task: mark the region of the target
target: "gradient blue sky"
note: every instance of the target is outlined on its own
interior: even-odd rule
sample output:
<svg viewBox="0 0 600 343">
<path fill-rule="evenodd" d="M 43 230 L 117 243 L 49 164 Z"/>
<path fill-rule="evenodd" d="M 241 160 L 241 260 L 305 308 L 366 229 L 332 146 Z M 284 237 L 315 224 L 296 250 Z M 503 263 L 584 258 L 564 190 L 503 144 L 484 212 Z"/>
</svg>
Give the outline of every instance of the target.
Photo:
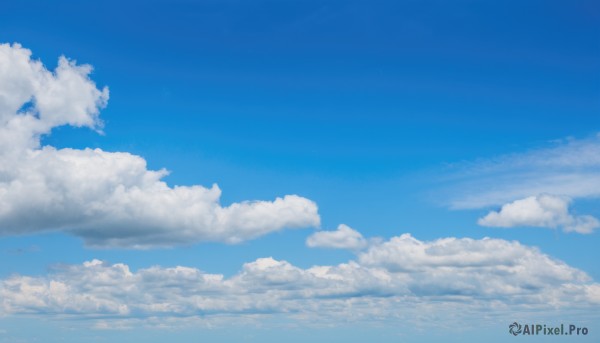
<svg viewBox="0 0 600 343">
<path fill-rule="evenodd" d="M 508 228 L 478 226 L 478 219 L 510 202 L 536 194 L 525 194 L 466 208 L 452 205 L 468 196 L 485 198 L 490 187 L 512 194 L 526 176 L 554 173 L 527 161 L 556 150 L 576 156 L 578 143 L 593 148 L 600 146 L 596 135 L 600 130 L 600 7 L 596 1 L 130 1 L 6 1 L 0 11 L 0 42 L 19 42 L 52 71 L 61 55 L 95 67 L 90 77 L 99 87 L 110 87 L 110 100 L 99 116 L 104 121 L 103 136 L 88 128 L 57 127 L 41 143 L 59 148 L 100 148 L 106 151 L 124 151 L 144 157 L 150 169 L 168 168 L 168 185 L 220 185 L 222 205 L 248 200 L 272 200 L 276 197 L 294 193 L 317 203 L 323 230 L 334 230 L 343 222 L 366 236 L 385 239 L 407 233 L 424 242 L 446 237 L 497 238 L 536 247 L 548 255 L 588 274 L 595 281 L 600 280 L 599 233 L 581 234 L 531 226 Z M 99 249 L 85 247 L 80 238 L 58 232 L 0 237 L 0 278 L 19 275 L 44 276 L 54 264 L 76 265 L 94 259 L 127 264 L 133 271 L 152 266 L 188 266 L 229 277 L 236 274 L 244 263 L 271 256 L 302 268 L 342 263 L 355 258 L 352 251 L 308 248 L 304 241 L 315 229 L 279 231 L 234 245 L 208 241 L 163 249 L 136 250 L 119 248 Z M 35 341 L 37 337 L 67 337 L 66 341 L 82 341 L 66 334 L 71 326 L 78 336 L 131 342 L 170 339 L 190 343 L 198 337 L 211 337 L 209 341 L 273 342 L 289 338 L 279 324 L 236 326 L 236 330 L 191 328 L 179 331 L 155 331 L 151 337 L 139 327 L 121 331 L 88 329 L 87 320 L 62 319 L 50 314 L 15 314 L 0 318 L 0 341 Z M 444 325 L 406 330 L 387 318 L 376 324 L 335 324 L 325 329 L 294 322 L 300 341 L 444 341 L 453 338 L 506 342 L 507 321 L 479 329 L 462 322 L 464 331 Z M 542 192 L 571 198 L 571 214 L 600 217 L 599 193 L 557 193 L 541 184 Z M 580 341 L 598 340 L 597 306 L 580 317 L 594 334 Z M 582 171 L 583 175 L 599 175 L 600 163 L 591 161 Z M 546 318 L 533 314 L 519 318 L 533 322 Z M 549 322 L 563 320 L 559 309 Z M 570 168 L 568 160 L 556 173 Z"/>
</svg>

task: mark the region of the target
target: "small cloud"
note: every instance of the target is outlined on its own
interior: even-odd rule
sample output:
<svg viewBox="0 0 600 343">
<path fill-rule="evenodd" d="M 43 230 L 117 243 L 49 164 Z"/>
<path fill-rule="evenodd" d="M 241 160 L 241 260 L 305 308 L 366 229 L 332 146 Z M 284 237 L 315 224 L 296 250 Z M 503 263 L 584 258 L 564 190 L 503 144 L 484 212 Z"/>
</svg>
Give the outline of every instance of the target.
<svg viewBox="0 0 600 343">
<path fill-rule="evenodd" d="M 103 320 L 99 320 L 92 325 L 92 329 L 97 330 L 129 330 L 133 328 L 126 320 L 113 320 L 109 321 Z"/>
<path fill-rule="evenodd" d="M 344 224 L 340 224 L 336 231 L 323 231 L 317 232 L 308 237 L 306 241 L 306 246 L 313 248 L 317 247 L 322 248 L 344 249 L 357 250 L 365 248 L 368 244 L 367 240 L 357 231 Z"/>
<path fill-rule="evenodd" d="M 532 196 L 505 204 L 499 211 L 492 211 L 477 221 L 479 225 L 491 227 L 531 227 L 554 228 L 562 227 L 563 231 L 568 232 L 575 232 L 585 234 L 592 233 L 596 228 L 600 227 L 600 222 L 594 217 L 587 215 L 578 216 L 574 215 L 569 212 L 569 206 L 571 201 L 569 198 L 545 194 L 544 195 Z"/>
<path fill-rule="evenodd" d="M 580 216 L 573 216 L 573 221 L 562 229 L 566 232 L 575 232 L 583 234 L 587 234 L 591 233 L 600 226 L 600 221 L 594 217 L 589 215 L 584 215 Z"/>
</svg>

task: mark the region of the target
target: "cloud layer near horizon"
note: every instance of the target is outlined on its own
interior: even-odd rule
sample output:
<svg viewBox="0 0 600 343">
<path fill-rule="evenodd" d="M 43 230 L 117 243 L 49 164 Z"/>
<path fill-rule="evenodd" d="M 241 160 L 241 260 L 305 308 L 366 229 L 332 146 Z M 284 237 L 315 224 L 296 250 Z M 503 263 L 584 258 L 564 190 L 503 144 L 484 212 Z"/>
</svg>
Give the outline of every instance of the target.
<svg viewBox="0 0 600 343">
<path fill-rule="evenodd" d="M 125 264 L 113 264 L 96 260 L 77 265 L 57 266 L 50 275 L 35 277 L 16 275 L 0 280 L 0 314 L 32 314 L 52 316 L 71 315 L 87 319 L 112 318 L 191 317 L 195 316 L 261 314 L 281 314 L 299 319 L 327 317 L 337 320 L 360 320 L 375 316 L 378 321 L 413 315 L 416 310 L 438 311 L 450 306 L 455 313 L 466 311 L 484 313 L 493 307 L 497 311 L 509 309 L 513 314 L 520 309 L 544 311 L 550 309 L 591 309 L 600 307 L 600 286 L 584 273 L 542 253 L 537 249 L 501 239 L 444 238 L 432 241 L 419 241 L 407 233 L 386 241 L 372 244 L 365 252 L 358 253 L 356 261 L 334 265 L 315 266 L 305 269 L 268 257 L 246 263 L 238 273 L 230 277 L 207 273 L 195 268 L 178 266 L 170 268 L 156 266 L 133 271 Z"/>
<path fill-rule="evenodd" d="M 98 89 L 89 76 L 93 68 L 61 57 L 55 72 L 48 71 L 40 61 L 31 59 L 31 52 L 17 44 L 0 44 L 0 235 L 15 235 L 54 230 L 60 230 L 83 238 L 87 246 L 141 248 L 211 241 L 236 243 L 286 228 L 317 227 L 320 222 L 316 204 L 310 200 L 296 195 L 289 195 L 270 201 L 254 201 L 237 203 L 224 207 L 219 202 L 221 192 L 218 187 L 188 186 L 170 187 L 160 179 L 168 173 L 164 170 L 147 170 L 146 162 L 142 157 L 123 152 L 108 152 L 98 149 L 59 149 L 49 146 L 40 146 L 40 136 L 50 133 L 55 126 L 68 125 L 99 130 L 102 125 L 98 111 L 107 104 L 109 95 L 108 88 Z"/>
</svg>

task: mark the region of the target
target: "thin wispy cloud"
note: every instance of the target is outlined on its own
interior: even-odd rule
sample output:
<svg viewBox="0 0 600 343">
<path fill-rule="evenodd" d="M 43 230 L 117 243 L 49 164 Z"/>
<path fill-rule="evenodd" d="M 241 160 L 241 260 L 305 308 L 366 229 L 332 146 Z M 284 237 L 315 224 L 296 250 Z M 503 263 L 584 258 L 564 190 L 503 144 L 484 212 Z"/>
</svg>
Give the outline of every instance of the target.
<svg viewBox="0 0 600 343">
<path fill-rule="evenodd" d="M 561 228 L 566 232 L 589 234 L 600 226 L 600 221 L 591 215 L 572 215 L 570 207 L 574 200 L 581 198 L 600 198 L 600 135 L 584 139 L 570 139 L 554 142 L 551 147 L 521 153 L 505 155 L 492 159 L 454 165 L 445 181 L 449 184 L 441 192 L 447 206 L 453 209 L 478 209 L 502 206 L 477 220 L 479 225 L 491 227 L 526 227 Z"/>
<path fill-rule="evenodd" d="M 447 181 L 452 184 L 446 188 L 447 205 L 455 209 L 473 209 L 500 205 L 520 199 L 541 194 L 549 194 L 568 197 L 573 199 L 580 198 L 591 198 L 600 197 L 600 135 L 583 139 L 568 139 L 553 143 L 550 147 L 532 150 L 527 152 L 502 156 L 491 159 L 455 165 Z"/>
<path fill-rule="evenodd" d="M 90 246 L 103 247 L 143 248 L 211 241 L 237 243 L 287 228 L 317 227 L 321 221 L 314 201 L 295 195 L 287 195 L 271 201 L 249 201 L 223 206 L 219 203 L 221 191 L 217 185 L 207 188 L 199 185 L 170 187 L 161 179 L 168 174 L 166 170 L 148 170 L 146 162 L 142 157 L 125 152 L 109 152 L 98 149 L 57 149 L 51 146 L 40 146 L 40 137 L 51 133 L 51 129 L 64 125 L 101 130 L 102 123 L 99 117 L 100 109 L 106 105 L 109 97 L 108 87 L 99 89 L 89 77 L 92 70 L 90 65 L 78 65 L 62 56 L 55 71 L 48 71 L 41 62 L 31 58 L 31 52 L 17 44 L 1 44 L 0 49 L 0 161 L 0 235 L 18 235 L 49 231 L 60 231 L 80 237 Z"/>
</svg>

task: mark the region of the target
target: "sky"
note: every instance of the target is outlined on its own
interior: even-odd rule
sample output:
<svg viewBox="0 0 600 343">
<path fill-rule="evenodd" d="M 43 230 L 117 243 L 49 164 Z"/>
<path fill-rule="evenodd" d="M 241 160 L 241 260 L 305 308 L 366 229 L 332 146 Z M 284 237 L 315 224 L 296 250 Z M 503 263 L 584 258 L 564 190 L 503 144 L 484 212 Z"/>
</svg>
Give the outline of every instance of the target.
<svg viewBox="0 0 600 343">
<path fill-rule="evenodd" d="M 600 7 L 596 1 L 382 1 L 209 1 L 34 1 L 5 1 L 0 12 L 0 342 L 198 342 L 307 342 L 459 342 L 472 341 L 507 342 L 510 323 L 585 326 L 590 334 L 553 338 L 557 341 L 596 342 L 600 336 L 600 113 Z M 545 336 L 528 336 L 527 341 L 544 342 Z"/>
</svg>

